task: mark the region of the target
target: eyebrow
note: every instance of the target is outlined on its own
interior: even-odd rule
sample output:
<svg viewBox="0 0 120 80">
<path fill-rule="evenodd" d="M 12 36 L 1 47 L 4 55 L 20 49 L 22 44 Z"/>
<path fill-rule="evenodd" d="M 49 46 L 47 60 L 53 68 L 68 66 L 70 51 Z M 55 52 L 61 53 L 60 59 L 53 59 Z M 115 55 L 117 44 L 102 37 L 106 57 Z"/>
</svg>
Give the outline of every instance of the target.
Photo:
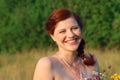
<svg viewBox="0 0 120 80">
<path fill-rule="evenodd" d="M 78 24 L 75 24 L 71 26 L 74 27 L 78 26 L 79 28 L 79 25 Z M 56 31 L 66 30 L 65 29 L 61 28 L 60 28 Z"/>
<path fill-rule="evenodd" d="M 66 29 L 59 29 L 56 31 L 61 31 Z"/>
</svg>

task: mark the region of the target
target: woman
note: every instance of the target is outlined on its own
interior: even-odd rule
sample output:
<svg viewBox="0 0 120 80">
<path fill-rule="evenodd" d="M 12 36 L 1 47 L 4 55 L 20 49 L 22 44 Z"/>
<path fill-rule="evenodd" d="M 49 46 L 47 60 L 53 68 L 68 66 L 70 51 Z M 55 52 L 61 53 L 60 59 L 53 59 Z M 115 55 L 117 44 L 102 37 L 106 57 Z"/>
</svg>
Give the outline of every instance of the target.
<svg viewBox="0 0 120 80">
<path fill-rule="evenodd" d="M 47 34 L 51 36 L 51 37 L 56 43 L 58 47 L 58 50 L 55 55 L 48 57 L 44 57 L 39 60 L 36 66 L 36 67 L 33 80 L 85 80 L 93 77 L 92 72 L 95 71 L 99 72 L 99 66 L 98 64 L 95 56 L 90 54 L 84 54 L 84 47 L 85 43 L 82 37 L 82 31 L 83 25 L 81 20 L 78 15 L 73 12 L 72 12 L 69 10 L 64 8 L 60 8 L 60 9 L 53 11 L 49 16 L 46 22 L 46 30 Z"/>
</svg>

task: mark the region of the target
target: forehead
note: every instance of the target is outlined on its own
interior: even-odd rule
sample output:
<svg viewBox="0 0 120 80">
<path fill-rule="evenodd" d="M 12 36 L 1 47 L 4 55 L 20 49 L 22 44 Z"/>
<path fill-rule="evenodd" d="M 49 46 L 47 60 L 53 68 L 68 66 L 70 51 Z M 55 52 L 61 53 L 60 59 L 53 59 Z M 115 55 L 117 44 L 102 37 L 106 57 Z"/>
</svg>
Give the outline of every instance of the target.
<svg viewBox="0 0 120 80">
<path fill-rule="evenodd" d="M 66 28 L 77 25 L 78 27 L 78 24 L 74 17 L 70 17 L 68 18 L 57 23 L 57 24 L 55 29 L 59 29 Z"/>
</svg>

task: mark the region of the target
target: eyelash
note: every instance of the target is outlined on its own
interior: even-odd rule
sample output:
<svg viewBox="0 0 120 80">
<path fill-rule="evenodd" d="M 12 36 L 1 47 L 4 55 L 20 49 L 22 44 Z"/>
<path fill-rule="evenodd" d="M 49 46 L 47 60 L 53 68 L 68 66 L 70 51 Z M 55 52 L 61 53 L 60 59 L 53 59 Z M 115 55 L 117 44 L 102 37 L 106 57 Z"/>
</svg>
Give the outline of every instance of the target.
<svg viewBox="0 0 120 80">
<path fill-rule="evenodd" d="M 61 31 L 58 33 L 65 33 L 65 31 Z"/>
<path fill-rule="evenodd" d="M 74 27 L 70 30 L 77 30 L 78 28 L 79 27 Z M 58 32 L 60 33 L 65 33 L 67 31 L 64 30 L 62 31 Z"/>
<path fill-rule="evenodd" d="M 75 30 L 79 28 L 77 27 L 73 27 L 74 28 L 71 28 Z"/>
</svg>

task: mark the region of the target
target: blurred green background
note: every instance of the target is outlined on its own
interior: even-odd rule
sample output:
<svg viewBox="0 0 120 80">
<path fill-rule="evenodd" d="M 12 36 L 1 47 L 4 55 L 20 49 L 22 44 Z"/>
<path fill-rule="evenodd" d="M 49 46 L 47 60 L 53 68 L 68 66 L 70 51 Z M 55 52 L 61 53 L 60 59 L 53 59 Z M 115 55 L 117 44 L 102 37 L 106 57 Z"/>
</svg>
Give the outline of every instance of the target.
<svg viewBox="0 0 120 80">
<path fill-rule="evenodd" d="M 106 71 L 106 76 L 104 80 L 110 80 L 110 75 L 114 74 L 115 73 L 120 73 L 120 61 L 119 63 L 120 55 L 120 4 L 120 0 L 0 0 L 0 80 L 32 80 L 36 63 L 41 57 L 48 56 L 52 55 L 56 53 L 56 46 L 55 44 L 45 32 L 44 27 L 45 29 L 45 22 L 49 14 L 55 9 L 57 9 L 63 7 L 67 8 L 75 12 L 79 15 L 80 15 L 84 23 L 83 36 L 86 42 L 86 44 L 85 53 L 89 52 L 96 55 L 99 63 L 101 72 Z M 112 68 L 108 69 L 109 66 L 113 67 Z"/>
<path fill-rule="evenodd" d="M 0 53 L 14 53 L 18 51 L 20 52 L 23 51 L 27 51 L 33 48 L 39 49 L 42 48 L 46 48 L 55 45 L 53 41 L 50 38 L 44 31 L 45 25 L 44 26 L 45 21 L 50 13 L 55 9 L 63 7 L 68 8 L 80 15 L 84 23 L 84 27 L 83 34 L 84 39 L 86 40 L 87 46 L 103 48 L 116 48 L 120 49 L 120 0 L 0 0 Z"/>
</svg>

